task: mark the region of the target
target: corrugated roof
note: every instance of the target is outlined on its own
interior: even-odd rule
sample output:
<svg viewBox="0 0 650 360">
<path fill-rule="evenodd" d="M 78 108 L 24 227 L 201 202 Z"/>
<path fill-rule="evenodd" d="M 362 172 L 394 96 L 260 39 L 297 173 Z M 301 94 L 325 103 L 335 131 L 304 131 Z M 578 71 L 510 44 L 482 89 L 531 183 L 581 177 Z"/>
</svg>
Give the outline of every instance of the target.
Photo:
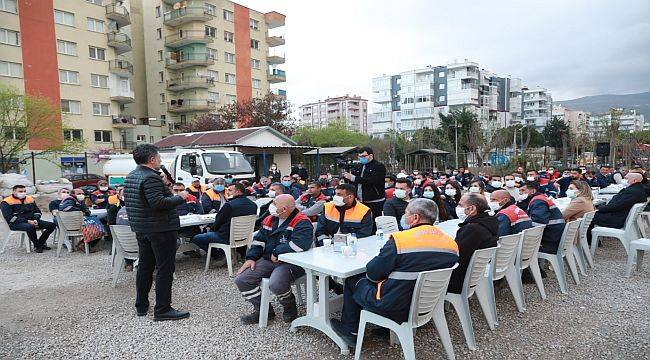
<svg viewBox="0 0 650 360">
<path fill-rule="evenodd" d="M 450 154 L 449 152 L 437 149 L 420 149 L 415 151 L 414 151 L 407 154 L 408 155 L 421 155 L 425 154 L 440 155 L 445 155 Z"/>
<path fill-rule="evenodd" d="M 296 145 L 293 141 L 270 127 L 255 127 L 249 128 L 200 132 L 176 134 L 167 137 L 155 143 L 156 147 L 163 148 L 186 147 L 203 147 L 218 146 L 235 145 L 242 139 L 256 132 L 269 130 L 273 134 L 286 140 L 291 145 Z"/>
<path fill-rule="evenodd" d="M 349 153 L 355 150 L 358 147 L 328 147 L 326 148 L 321 148 L 317 151 L 316 149 L 304 153 L 304 155 L 316 155 L 317 153 L 321 155 L 340 155 Z"/>
</svg>

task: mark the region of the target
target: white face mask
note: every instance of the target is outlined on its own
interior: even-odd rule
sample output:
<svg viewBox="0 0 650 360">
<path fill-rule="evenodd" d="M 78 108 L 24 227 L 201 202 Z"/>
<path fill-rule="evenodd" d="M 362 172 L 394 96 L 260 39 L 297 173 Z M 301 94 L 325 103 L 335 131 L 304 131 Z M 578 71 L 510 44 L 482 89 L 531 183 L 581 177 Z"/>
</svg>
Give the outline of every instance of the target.
<svg viewBox="0 0 650 360">
<path fill-rule="evenodd" d="M 567 189 L 566 192 L 566 196 L 569 198 L 575 198 L 577 194 L 577 191 L 573 189 Z"/>
<path fill-rule="evenodd" d="M 627 179 L 623 179 L 621 182 L 621 185 L 625 187 L 626 187 L 630 184 L 629 183 Z"/>
<path fill-rule="evenodd" d="M 414 184 L 418 186 L 421 185 L 422 181 L 421 179 L 416 179 L 415 181 L 414 179 Z"/>
<path fill-rule="evenodd" d="M 502 187 L 502 183 L 499 181 L 492 181 L 491 184 L 492 187 L 495 188 L 500 188 Z"/>
<path fill-rule="evenodd" d="M 521 182 L 522 180 L 522 178 L 520 177 L 516 177 L 513 179 L 517 182 Z"/>
<path fill-rule="evenodd" d="M 501 207 L 498 202 L 489 202 L 489 206 L 491 210 L 495 212 L 498 211 Z"/>
<path fill-rule="evenodd" d="M 334 195 L 332 200 L 335 205 L 341 207 L 339 206 L 344 206 L 345 204 L 343 197 L 336 195 Z"/>
<path fill-rule="evenodd" d="M 399 199 L 403 199 L 406 198 L 407 194 L 407 192 L 405 190 L 401 189 L 396 189 L 394 192 L 395 197 Z"/>
<path fill-rule="evenodd" d="M 456 208 L 456 214 L 459 220 L 464 221 L 467 217 L 467 215 L 465 213 L 465 208 L 459 206 L 457 207 Z"/>
<path fill-rule="evenodd" d="M 99 190 L 102 191 L 107 191 L 108 189 L 108 187 L 99 187 Z"/>
<path fill-rule="evenodd" d="M 432 191 L 424 191 L 423 193 L 423 197 L 429 199 L 433 199 L 434 197 L 434 192 Z"/>
<path fill-rule="evenodd" d="M 77 200 L 79 201 L 83 201 L 85 199 L 85 195 L 81 194 L 80 195 L 76 195 Z"/>
<path fill-rule="evenodd" d="M 269 190 L 271 191 L 268 191 L 268 196 L 271 198 L 275 198 L 276 194 L 277 193 L 273 190 Z"/>
<path fill-rule="evenodd" d="M 469 192 L 472 193 L 478 193 L 480 192 L 480 188 L 475 186 L 471 186 L 469 189 Z"/>
<path fill-rule="evenodd" d="M 445 189 L 445 193 L 447 196 L 454 197 L 456 194 L 456 190 L 454 189 Z"/>
<path fill-rule="evenodd" d="M 528 194 L 526 193 L 522 193 L 521 195 L 520 193 L 519 200 L 520 201 L 522 201 L 528 198 Z"/>
<path fill-rule="evenodd" d="M 20 199 L 24 199 L 26 197 L 26 193 L 19 193 L 15 194 L 15 198 L 16 197 Z"/>
<path fill-rule="evenodd" d="M 529 181 L 535 181 L 535 177 L 533 176 L 527 176 L 526 180 Z"/>
<path fill-rule="evenodd" d="M 268 209 L 270 215 L 273 216 L 278 216 L 277 207 L 276 208 L 275 204 L 271 203 Z"/>
<path fill-rule="evenodd" d="M 277 169 L 274 165 L 273 167 L 272 165 L 271 170 L 276 170 Z"/>
<path fill-rule="evenodd" d="M 515 180 L 506 180 L 505 183 L 506 187 L 511 188 L 515 186 Z"/>
</svg>

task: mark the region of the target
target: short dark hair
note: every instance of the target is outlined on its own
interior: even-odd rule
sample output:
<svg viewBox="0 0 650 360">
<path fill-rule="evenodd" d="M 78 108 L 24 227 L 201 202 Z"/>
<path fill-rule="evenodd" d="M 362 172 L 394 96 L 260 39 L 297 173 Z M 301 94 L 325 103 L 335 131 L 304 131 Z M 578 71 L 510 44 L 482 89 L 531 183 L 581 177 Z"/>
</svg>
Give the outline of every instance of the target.
<svg viewBox="0 0 650 360">
<path fill-rule="evenodd" d="M 538 181 L 526 181 L 523 185 L 530 189 L 535 189 L 533 190 L 538 191 L 540 186 Z"/>
<path fill-rule="evenodd" d="M 314 186 L 319 187 L 317 188 L 321 188 L 322 184 L 320 182 L 316 181 L 313 181 L 309 183 L 309 186 L 313 185 Z"/>
<path fill-rule="evenodd" d="M 176 183 L 174 183 L 173 186 L 182 186 L 184 189 L 185 187 L 184 183 L 178 182 Z"/>
<path fill-rule="evenodd" d="M 350 194 L 354 195 L 356 198 L 356 188 L 351 184 L 347 184 L 347 183 L 345 184 L 340 184 L 335 188 L 338 190 L 343 190 Z"/>
<path fill-rule="evenodd" d="M 151 144 L 141 144 L 136 146 L 132 153 L 133 157 L 137 165 L 147 164 L 151 158 L 158 154 L 158 148 Z"/>
<path fill-rule="evenodd" d="M 402 183 L 406 184 L 409 188 L 413 188 L 413 184 L 412 181 L 407 178 L 400 178 L 395 180 L 396 185 L 398 183 Z"/>
<path fill-rule="evenodd" d="M 21 184 L 16 184 L 18 185 L 14 185 L 12 188 L 12 192 L 13 191 L 17 189 L 26 188 L 26 186 Z"/>
<path fill-rule="evenodd" d="M 228 185 L 228 187 L 233 186 L 234 186 L 237 191 L 243 194 L 245 194 L 246 190 L 245 186 L 241 183 L 239 182 L 233 182 L 233 183 Z"/>
<path fill-rule="evenodd" d="M 397 178 L 396 177 L 396 176 L 391 174 L 387 174 L 385 177 L 385 179 L 388 179 L 394 182 L 395 182 Z"/>
<path fill-rule="evenodd" d="M 284 187 L 281 183 L 277 182 L 273 182 L 269 187 L 269 190 L 271 187 L 275 187 L 279 189 L 279 192 L 283 194 L 284 192 Z"/>
<path fill-rule="evenodd" d="M 372 148 L 368 146 L 363 146 L 359 148 L 358 147 L 357 153 L 360 154 L 364 152 L 367 152 L 367 154 L 374 154 L 374 152 Z"/>
<path fill-rule="evenodd" d="M 477 209 L 477 214 L 481 214 L 485 212 L 490 209 L 486 199 L 484 195 L 478 194 L 470 193 L 472 194 L 467 194 L 467 202 L 471 205 L 475 206 Z"/>
<path fill-rule="evenodd" d="M 575 167 L 577 168 L 571 168 L 570 171 L 575 171 L 579 173 L 581 173 L 582 169 Z"/>
</svg>

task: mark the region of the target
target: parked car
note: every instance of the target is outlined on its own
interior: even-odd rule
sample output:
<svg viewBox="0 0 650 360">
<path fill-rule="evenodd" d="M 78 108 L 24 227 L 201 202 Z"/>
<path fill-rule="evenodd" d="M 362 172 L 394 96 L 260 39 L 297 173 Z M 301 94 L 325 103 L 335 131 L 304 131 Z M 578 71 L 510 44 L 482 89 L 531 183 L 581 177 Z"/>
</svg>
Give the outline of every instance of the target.
<svg viewBox="0 0 650 360">
<path fill-rule="evenodd" d="M 71 175 L 66 175 L 65 178 L 72 182 L 74 188 L 91 187 L 97 188 L 97 183 L 101 180 L 105 180 L 107 179 L 103 176 L 95 174 L 73 174 Z"/>
</svg>

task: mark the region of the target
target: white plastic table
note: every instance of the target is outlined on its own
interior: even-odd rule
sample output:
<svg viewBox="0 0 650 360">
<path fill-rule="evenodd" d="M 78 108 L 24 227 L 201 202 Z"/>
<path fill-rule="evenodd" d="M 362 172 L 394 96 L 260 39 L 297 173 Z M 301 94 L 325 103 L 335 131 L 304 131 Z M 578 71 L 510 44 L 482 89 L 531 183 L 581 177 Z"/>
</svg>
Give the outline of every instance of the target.
<svg viewBox="0 0 650 360">
<path fill-rule="evenodd" d="M 553 199 L 554 204 L 556 205 L 558 209 L 562 212 L 567 208 L 571 201 L 571 199 L 567 197 L 563 197 L 565 198 L 557 198 Z M 597 206 L 606 203 L 605 199 L 595 198 L 593 201 L 594 206 Z"/>
<path fill-rule="evenodd" d="M 91 208 L 90 211 L 91 215 L 98 216 L 105 216 L 107 213 L 107 209 L 95 208 Z"/>
<path fill-rule="evenodd" d="M 180 226 L 183 227 L 195 226 L 200 225 L 204 225 L 214 223 L 216 215 L 216 212 L 211 214 L 205 214 L 199 215 L 197 214 L 180 216 Z"/>
<path fill-rule="evenodd" d="M 342 338 L 334 332 L 330 324 L 330 314 L 329 277 L 347 278 L 365 272 L 367 263 L 378 254 L 386 242 L 377 240 L 375 236 L 358 239 L 357 254 L 353 256 L 346 256 L 339 252 L 334 252 L 332 245 L 314 248 L 304 252 L 296 253 L 288 253 L 279 255 L 280 261 L 296 265 L 305 269 L 307 282 L 306 301 L 307 314 L 294 320 L 291 325 L 291 331 L 295 332 L 297 327 L 308 326 L 320 330 L 333 340 L 340 348 L 343 355 L 349 354 L 348 347 Z M 454 237 L 460 221 L 439 223 L 438 227 L 450 236 Z M 318 281 L 318 293 L 315 297 L 315 285 Z"/>
</svg>

